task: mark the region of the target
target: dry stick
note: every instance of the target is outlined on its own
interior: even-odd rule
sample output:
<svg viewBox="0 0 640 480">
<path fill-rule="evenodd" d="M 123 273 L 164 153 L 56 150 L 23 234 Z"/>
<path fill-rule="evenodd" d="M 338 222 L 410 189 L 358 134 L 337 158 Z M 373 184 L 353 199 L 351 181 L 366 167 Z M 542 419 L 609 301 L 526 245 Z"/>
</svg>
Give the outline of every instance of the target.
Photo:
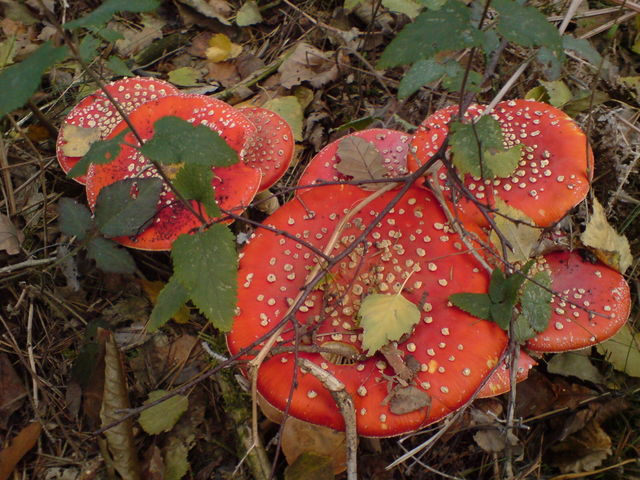
<svg viewBox="0 0 640 480">
<path fill-rule="evenodd" d="M 7 212 L 9 217 L 13 217 L 15 214 L 17 209 L 16 205 L 15 194 L 9 168 L 10 168 L 8 161 L 7 154 L 8 149 L 5 148 L 4 137 L 0 135 L 0 166 L 5 188 L 5 203 L 7 206 Z"/>
<path fill-rule="evenodd" d="M 345 430 L 347 453 L 347 476 L 348 480 L 357 480 L 357 453 L 358 439 L 356 427 L 356 418 L 354 402 L 350 394 L 346 391 L 344 383 L 343 383 L 330 373 L 306 358 L 302 358 L 297 361 L 300 366 L 306 369 L 319 380 L 330 393 L 338 406 L 345 422 Z"/>
</svg>

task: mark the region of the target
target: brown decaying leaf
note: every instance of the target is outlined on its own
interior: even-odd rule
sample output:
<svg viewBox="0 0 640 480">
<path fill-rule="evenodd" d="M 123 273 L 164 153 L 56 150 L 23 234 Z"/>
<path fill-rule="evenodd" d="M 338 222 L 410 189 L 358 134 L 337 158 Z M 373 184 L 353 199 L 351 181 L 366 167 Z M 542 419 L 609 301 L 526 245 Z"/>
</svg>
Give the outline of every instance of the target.
<svg viewBox="0 0 640 480">
<path fill-rule="evenodd" d="M 115 42 L 115 46 L 118 52 L 125 58 L 134 55 L 153 43 L 155 40 L 163 38 L 162 29 L 166 24 L 166 21 L 153 15 L 147 14 L 142 14 L 142 28 L 135 26 L 131 27 L 122 22 L 111 22 L 109 26 L 123 35 L 124 38 L 120 39 Z"/>
<path fill-rule="evenodd" d="M 109 335 L 105 345 L 105 377 L 103 401 L 100 414 L 103 426 L 111 423 L 120 419 L 121 415 L 115 412 L 130 407 L 122 358 L 115 342 L 113 335 Z M 119 423 L 106 431 L 105 435 L 112 458 L 114 467 L 124 480 L 140 480 L 140 473 L 138 459 L 133 437 L 132 421 L 128 419 Z"/>
<path fill-rule="evenodd" d="M 338 78 L 339 72 L 336 62 L 332 61 L 324 52 L 306 43 L 302 42 L 296 46 L 294 50 L 283 62 L 278 69 L 280 76 L 280 83 L 282 87 L 288 88 L 301 84 L 307 80 L 314 88 L 319 88 L 328 83 L 334 81 Z"/>
<path fill-rule="evenodd" d="M 30 449 L 34 447 L 40 435 L 42 429 L 41 424 L 37 422 L 33 422 L 22 429 L 4 449 L 0 451 L 0 480 L 7 480 L 20 460 Z"/>
<path fill-rule="evenodd" d="M 0 252 L 5 251 L 10 255 L 16 255 L 20 253 L 20 245 L 24 240 L 24 236 L 23 232 L 17 229 L 8 216 L 0 213 Z"/>
<path fill-rule="evenodd" d="M 179 0 L 179 2 L 192 8 L 205 17 L 217 20 L 226 25 L 230 24 L 226 18 L 232 13 L 232 8 L 226 0 Z"/>
<path fill-rule="evenodd" d="M 285 469 L 285 480 L 331 480 L 335 478 L 330 469 L 331 465 L 330 459 L 324 456 L 308 452 L 306 452 L 301 455 L 291 464 Z"/>
<path fill-rule="evenodd" d="M 6 428 L 8 419 L 11 414 L 20 408 L 26 395 L 26 391 L 22 381 L 15 371 L 11 362 L 6 354 L 0 352 L 0 428 Z"/>
<path fill-rule="evenodd" d="M 427 393 L 413 386 L 403 387 L 397 388 L 392 392 L 389 404 L 390 406 L 390 410 L 393 414 L 402 415 L 416 411 L 424 408 L 428 408 L 431 404 L 431 399 Z"/>
<path fill-rule="evenodd" d="M 384 164 L 384 158 L 374 144 L 358 137 L 350 136 L 341 140 L 337 151 L 337 155 L 341 161 L 336 164 L 336 169 L 344 175 L 352 177 L 356 180 L 383 179 L 387 176 L 388 171 Z M 378 190 L 386 185 L 385 183 L 375 183 L 373 184 L 365 184 L 360 187 L 368 190 Z"/>
<path fill-rule="evenodd" d="M 557 466 L 563 473 L 568 473 L 589 471 L 599 467 L 602 463 L 611 453 L 612 440 L 606 432 L 605 432 L 597 421 L 591 420 L 579 431 L 562 442 L 552 447 L 553 456 L 550 461 L 553 465 Z"/>
</svg>

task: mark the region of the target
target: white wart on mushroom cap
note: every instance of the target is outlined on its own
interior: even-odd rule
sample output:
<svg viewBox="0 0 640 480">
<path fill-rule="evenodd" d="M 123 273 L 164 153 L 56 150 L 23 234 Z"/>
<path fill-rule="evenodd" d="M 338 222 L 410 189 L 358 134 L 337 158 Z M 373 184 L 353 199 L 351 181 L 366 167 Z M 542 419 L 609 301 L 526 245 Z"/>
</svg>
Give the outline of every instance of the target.
<svg viewBox="0 0 640 480">
<path fill-rule="evenodd" d="M 601 342 L 613 336 L 627 322 L 630 311 L 630 292 L 629 287 L 622 274 L 599 262 L 593 263 L 586 260 L 577 252 L 554 252 L 538 259 L 537 268 L 543 268 L 550 272 L 552 283 L 551 288 L 561 295 L 552 297 L 552 313 L 547 329 L 528 341 L 526 346 L 530 351 L 547 352 L 559 352 L 585 348 Z"/>
<path fill-rule="evenodd" d="M 505 148 L 523 145 L 522 157 L 516 170 L 507 178 L 484 179 L 465 174 L 464 183 L 477 200 L 492 205 L 497 195 L 508 204 L 522 211 L 540 226 L 549 226 L 561 219 L 567 212 L 584 198 L 589 188 L 593 170 L 593 155 L 586 136 L 571 118 L 562 111 L 544 103 L 525 100 L 513 100 L 498 103 L 491 115 L 501 124 Z M 409 170 L 414 171 L 431 158 L 443 143 L 448 133 L 448 122 L 458 112 L 458 107 L 449 107 L 435 113 L 423 122 L 414 136 L 408 158 Z M 474 208 L 467 199 L 459 201 L 460 207 L 472 216 Z M 472 105 L 466 115 L 477 117 L 482 110 L 482 106 Z M 438 175 L 445 186 L 446 174 L 443 168 Z"/>
<path fill-rule="evenodd" d="M 81 156 L 69 156 L 64 154 L 64 147 L 67 142 L 64 134 L 68 125 L 85 128 L 99 128 L 100 139 L 105 139 L 118 125 L 122 121 L 122 117 L 113 104 L 101 90 L 99 90 L 85 98 L 72 109 L 63 122 L 56 144 L 56 154 L 61 167 L 65 173 L 69 172 L 74 165 L 80 160 Z M 142 77 L 132 77 L 119 80 L 106 84 L 105 88 L 119 104 L 125 113 L 130 113 L 144 103 L 169 95 L 178 94 L 179 90 L 169 83 L 157 79 Z M 83 185 L 86 181 L 86 176 L 81 176 L 74 179 Z"/>
<path fill-rule="evenodd" d="M 456 410 L 467 400 L 495 364 L 506 344 L 506 335 L 497 325 L 470 316 L 449 304 L 448 295 L 458 292 L 486 292 L 487 276 L 449 227 L 435 199 L 425 190 L 413 186 L 388 215 L 368 236 L 365 245 L 360 245 L 326 274 L 326 279 L 304 302 L 294 316 L 301 326 L 302 344 L 332 349 L 334 354 L 299 352 L 300 356 L 311 360 L 343 381 L 356 406 L 358 433 L 368 436 L 392 436 L 416 430 Z M 284 316 L 307 279 L 310 270 L 320 259 L 299 242 L 265 230 L 259 230 L 241 253 L 238 277 L 238 313 L 227 339 L 230 351 L 235 354 L 272 330 Z M 394 370 L 380 352 L 365 359 L 362 349 L 362 332 L 356 319 L 362 300 L 371 293 L 397 294 L 408 275 L 409 279 L 401 294 L 421 308 L 421 320 L 406 337 L 395 343 L 404 362 L 414 373 L 407 386 L 430 405 L 398 414 L 398 399 L 393 396 L 408 392 L 401 387 Z M 351 186 L 316 187 L 284 205 L 264 223 L 289 232 L 322 250 L 342 218 L 363 196 Z M 289 412 L 298 418 L 339 429 L 345 426 L 331 394 L 310 374 L 299 370 L 297 388 L 294 392 Z M 282 410 L 287 403 L 293 375 L 294 352 L 270 356 L 261 366 L 258 377 L 258 389 L 268 402 Z M 357 237 L 393 197 L 394 192 L 387 192 L 358 213 L 341 233 L 331 255 L 339 254 Z M 278 339 L 278 347 L 293 347 L 295 334 L 290 327 Z M 349 358 L 348 352 L 357 355 L 358 361 Z"/>
<path fill-rule="evenodd" d="M 238 110 L 219 100 L 201 95 L 171 95 L 143 104 L 130 114 L 130 120 L 143 140 L 151 139 L 154 134 L 154 123 L 161 118 L 168 116 L 177 116 L 195 125 L 205 125 L 215 131 L 241 156 L 249 137 L 254 134 L 255 128 Z M 113 239 L 129 247 L 148 250 L 168 250 L 175 239 L 182 233 L 187 233 L 200 226 L 200 222 L 175 196 L 165 184 L 158 203 L 157 213 L 150 226 L 135 237 L 118 237 Z M 124 143 L 117 158 L 108 164 L 92 164 L 87 175 L 87 197 L 90 208 L 94 208 L 100 189 L 123 179 L 159 177 L 159 173 L 137 149 L 128 145 L 139 145 L 136 139 L 130 131 L 124 138 Z M 240 162 L 228 167 L 215 167 L 212 186 L 215 190 L 215 198 L 222 209 L 229 210 L 246 207 L 257 193 L 262 173 Z M 122 122 L 108 137 L 113 138 L 128 126 Z M 175 169 L 175 165 L 168 165 L 166 173 L 170 177 Z M 204 211 L 197 201 L 190 201 L 196 210 Z"/>
</svg>

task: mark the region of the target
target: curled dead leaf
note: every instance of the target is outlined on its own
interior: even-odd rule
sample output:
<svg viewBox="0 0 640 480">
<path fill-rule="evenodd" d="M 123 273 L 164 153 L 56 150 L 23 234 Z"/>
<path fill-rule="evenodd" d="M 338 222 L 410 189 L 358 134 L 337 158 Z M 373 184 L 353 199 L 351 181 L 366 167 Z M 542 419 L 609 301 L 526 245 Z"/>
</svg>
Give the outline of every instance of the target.
<svg viewBox="0 0 640 480">
<path fill-rule="evenodd" d="M 16 255 L 20 253 L 20 248 L 21 244 L 24 240 L 24 236 L 23 232 L 16 228 L 8 216 L 0 213 L 0 251 L 5 251 L 10 255 Z"/>
</svg>

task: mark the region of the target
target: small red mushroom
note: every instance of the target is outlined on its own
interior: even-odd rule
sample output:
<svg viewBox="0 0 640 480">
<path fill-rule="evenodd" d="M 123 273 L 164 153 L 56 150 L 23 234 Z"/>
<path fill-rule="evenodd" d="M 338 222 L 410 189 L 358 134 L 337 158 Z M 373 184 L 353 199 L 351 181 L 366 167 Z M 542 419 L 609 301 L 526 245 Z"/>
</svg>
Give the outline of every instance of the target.
<svg viewBox="0 0 640 480">
<path fill-rule="evenodd" d="M 499 103 L 491 114 L 499 123 L 503 131 L 504 147 L 509 148 L 519 145 L 523 146 L 521 161 L 511 176 L 507 178 L 484 179 L 468 175 L 464 175 L 464 183 L 478 201 L 492 205 L 494 197 L 498 196 L 508 204 L 522 211 L 538 225 L 545 227 L 555 223 L 584 198 L 590 186 L 593 170 L 593 155 L 585 135 L 571 118 L 560 110 L 547 104 L 525 100 L 512 100 Z M 458 111 L 458 107 L 449 107 L 431 115 L 420 126 L 413 139 L 408 159 L 409 170 L 414 171 L 431 158 L 443 143 L 449 131 L 448 123 Z M 467 118 L 479 116 L 483 109 L 480 105 L 472 105 L 466 114 Z M 474 208 L 469 200 L 459 200 L 459 206 L 471 215 Z M 447 176 L 444 167 L 438 174 L 445 189 Z"/>
<path fill-rule="evenodd" d="M 258 107 L 240 107 L 239 111 L 256 126 L 256 134 L 250 138 L 243 160 L 246 164 L 261 171 L 263 176 L 260 186 L 260 191 L 268 189 L 283 176 L 293 159 L 295 144 L 291 127 L 281 116 L 270 110 Z"/>
<path fill-rule="evenodd" d="M 237 110 L 222 101 L 199 95 L 170 95 L 141 105 L 130 114 L 130 120 L 143 140 L 148 140 L 154 136 L 154 123 L 164 116 L 177 116 L 196 125 L 206 125 L 218 133 L 237 153 L 241 155 L 250 137 L 255 131 L 253 124 Z M 200 221 L 178 200 L 166 184 L 158 202 L 158 211 L 151 225 L 135 237 L 120 237 L 113 239 L 128 247 L 149 250 L 168 250 L 175 239 L 182 233 L 187 233 L 200 226 Z M 132 145 L 139 144 L 130 131 L 125 137 L 119 156 L 108 164 L 92 164 L 87 175 L 87 197 L 90 208 L 94 208 L 100 190 L 106 186 L 126 178 L 145 178 L 159 175 L 156 169 Z M 217 202 L 225 210 L 246 208 L 257 192 L 262 173 L 241 162 L 227 167 L 215 167 L 212 184 Z M 128 126 L 123 121 L 108 137 L 113 138 Z M 165 172 L 170 178 L 177 172 L 176 165 L 167 165 Z M 201 205 L 195 201 L 191 201 L 193 207 L 207 217 Z"/>
<path fill-rule="evenodd" d="M 345 139 L 356 138 L 362 139 L 373 144 L 382 157 L 383 164 L 388 172 L 388 177 L 397 177 L 407 174 L 407 154 L 412 136 L 401 131 L 377 128 L 355 132 L 333 141 L 316 154 L 309 163 L 298 181 L 298 185 L 312 185 L 317 183 L 343 181 L 353 179 L 335 168 L 341 161 L 338 151 L 340 145 Z"/>
<path fill-rule="evenodd" d="M 622 274 L 599 262 L 592 263 L 584 259 L 578 252 L 565 252 L 549 253 L 538 260 L 538 268 L 544 268 L 550 272 L 552 283 L 551 288 L 560 295 L 552 298 L 552 313 L 547 329 L 527 341 L 526 346 L 530 351 L 545 352 L 560 352 L 585 348 L 601 342 L 613 336 L 627 321 L 630 311 L 630 289 Z"/>
<path fill-rule="evenodd" d="M 294 314 L 302 339 L 299 356 L 311 360 L 344 383 L 355 404 L 358 433 L 376 437 L 397 435 L 418 429 L 438 420 L 459 408 L 468 400 L 497 361 L 506 345 L 506 335 L 496 324 L 474 318 L 449 304 L 448 297 L 453 292 L 485 292 L 488 287 L 488 277 L 450 227 L 436 200 L 427 190 L 411 187 L 398 203 L 357 247 L 326 274 L 326 279 L 313 290 Z M 270 332 L 286 313 L 305 284 L 310 270 L 321 260 L 299 241 L 263 229 L 258 231 L 241 253 L 238 276 L 238 313 L 227 339 L 229 350 L 235 354 Z M 322 250 L 342 219 L 363 198 L 357 188 L 346 184 L 314 188 L 285 204 L 264 222 L 271 227 L 284 230 Z M 396 364 L 379 352 L 367 357 L 362 346 L 363 333 L 357 320 L 361 302 L 371 293 L 402 295 L 420 308 L 420 321 L 398 341 L 388 344 Z M 275 346 L 291 350 L 274 354 L 262 362 L 257 379 L 259 393 L 272 405 L 283 411 L 288 400 L 293 379 L 295 332 L 291 327 L 280 335 Z M 344 428 L 343 420 L 331 395 L 312 374 L 299 369 L 289 413 L 300 419 L 338 429 Z M 338 254 L 351 244 L 393 197 L 395 193 L 391 191 L 372 201 L 348 222 L 330 253 Z M 319 352 L 305 351 L 304 347 L 325 349 Z M 399 364 L 407 367 L 403 373 L 398 373 Z"/>
<path fill-rule="evenodd" d="M 64 172 L 68 173 L 82 156 L 70 156 L 65 154 L 65 146 L 67 142 L 65 131 L 68 125 L 84 128 L 99 128 L 100 139 L 105 139 L 118 125 L 123 120 L 116 108 L 102 91 L 98 90 L 85 98 L 72 109 L 65 119 L 61 127 L 56 144 L 56 154 L 59 163 Z M 105 89 L 110 93 L 119 104 L 125 113 L 130 113 L 142 104 L 165 96 L 179 93 L 178 89 L 169 83 L 157 79 L 144 77 L 132 77 L 115 81 L 105 85 Z M 85 175 L 73 179 L 82 184 L 86 183 L 86 175 Z"/>
</svg>

